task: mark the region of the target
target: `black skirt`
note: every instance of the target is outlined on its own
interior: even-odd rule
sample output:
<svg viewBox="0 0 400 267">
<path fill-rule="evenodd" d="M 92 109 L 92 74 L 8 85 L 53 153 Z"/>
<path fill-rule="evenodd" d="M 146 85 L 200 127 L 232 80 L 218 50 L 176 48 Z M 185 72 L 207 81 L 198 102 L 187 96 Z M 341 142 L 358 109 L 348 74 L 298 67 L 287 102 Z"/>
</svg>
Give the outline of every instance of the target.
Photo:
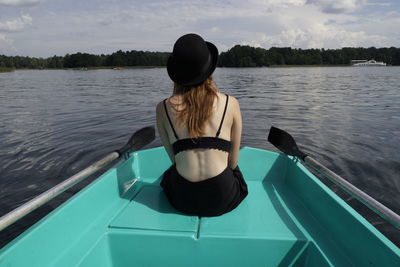
<svg viewBox="0 0 400 267">
<path fill-rule="evenodd" d="M 221 173 L 214 177 L 198 182 L 190 182 L 179 174 L 176 169 L 176 165 L 172 165 L 169 169 L 165 171 L 161 183 L 161 185 L 171 205 L 179 211 L 189 215 L 195 215 L 204 217 L 219 216 L 232 210 L 238 206 L 248 193 L 247 185 L 238 166 L 233 170 L 228 167 Z"/>
</svg>

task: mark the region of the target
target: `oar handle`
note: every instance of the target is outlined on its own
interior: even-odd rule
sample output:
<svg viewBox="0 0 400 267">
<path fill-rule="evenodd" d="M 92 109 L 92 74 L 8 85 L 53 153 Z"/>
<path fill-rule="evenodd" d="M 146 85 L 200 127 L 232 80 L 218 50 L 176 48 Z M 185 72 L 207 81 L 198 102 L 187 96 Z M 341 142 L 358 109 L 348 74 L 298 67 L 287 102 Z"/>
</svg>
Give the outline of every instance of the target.
<svg viewBox="0 0 400 267">
<path fill-rule="evenodd" d="M 398 229 L 400 229 L 400 216 L 378 201 L 353 185 L 340 176 L 335 173 L 310 156 L 305 156 L 304 162 L 311 167 L 312 167 L 328 178 L 333 182 L 349 193 L 367 206 L 374 211 L 379 215 L 389 222 Z"/>
<path fill-rule="evenodd" d="M 49 201 L 69 188 L 83 180 L 100 169 L 106 165 L 119 157 L 119 153 L 113 152 L 79 172 L 48 190 L 29 201 L 17 208 L 8 213 L 0 218 L 0 231 L 2 230 L 16 221 Z"/>
</svg>

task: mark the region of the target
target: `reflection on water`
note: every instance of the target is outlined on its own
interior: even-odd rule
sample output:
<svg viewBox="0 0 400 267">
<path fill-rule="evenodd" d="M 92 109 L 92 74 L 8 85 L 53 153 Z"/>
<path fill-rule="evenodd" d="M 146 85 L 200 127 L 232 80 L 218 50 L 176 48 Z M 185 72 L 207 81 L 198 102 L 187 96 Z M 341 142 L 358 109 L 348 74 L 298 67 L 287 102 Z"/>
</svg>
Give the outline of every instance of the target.
<svg viewBox="0 0 400 267">
<path fill-rule="evenodd" d="M 333 67 L 329 68 L 310 67 L 306 68 L 266 68 L 240 69 L 218 68 L 214 77 L 221 91 L 236 96 L 241 104 L 243 119 L 243 130 L 242 145 L 258 147 L 276 151 L 266 140 L 268 128 L 272 125 L 284 129 L 292 134 L 302 149 L 345 178 L 398 213 L 400 213 L 400 155 L 398 151 L 400 144 L 400 67 L 372 68 Z M 69 71 L 61 70 L 21 71 L 0 74 L 0 216 L 68 177 L 123 144 L 134 130 L 155 123 L 155 105 L 170 94 L 172 85 L 164 69 L 131 69 L 118 71 L 112 70 Z M 34 217 L 30 216 L 0 234 L 0 240 L 9 240 L 30 223 L 70 196 L 72 192 L 57 201 L 42 208 Z M 158 139 L 151 146 L 157 146 L 162 144 Z M 399 234 L 388 228 L 389 235 Z M 383 221 L 375 220 L 377 226 Z M 351 198 L 343 194 L 351 203 Z M 337 192 L 336 186 L 330 186 Z"/>
</svg>

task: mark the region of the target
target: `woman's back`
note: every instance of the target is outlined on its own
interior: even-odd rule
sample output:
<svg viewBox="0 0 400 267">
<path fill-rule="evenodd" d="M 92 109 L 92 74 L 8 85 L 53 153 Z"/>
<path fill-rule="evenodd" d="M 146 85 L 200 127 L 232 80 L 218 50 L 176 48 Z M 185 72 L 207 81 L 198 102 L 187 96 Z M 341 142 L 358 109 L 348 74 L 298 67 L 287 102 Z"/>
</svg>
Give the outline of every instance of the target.
<svg viewBox="0 0 400 267">
<path fill-rule="evenodd" d="M 186 34 L 178 39 L 174 45 L 172 54 L 168 57 L 167 72 L 174 84 L 173 95 L 158 104 L 156 109 L 157 119 L 157 125 L 161 140 L 173 164 L 164 173 L 160 184 L 171 205 L 183 213 L 201 216 L 217 216 L 228 212 L 237 207 L 248 194 L 247 185 L 237 164 L 240 145 L 242 123 L 239 104 L 235 98 L 219 93 L 217 88 L 212 79 L 211 75 L 217 66 L 218 50 L 214 44 L 205 41 L 197 34 Z"/>
<path fill-rule="evenodd" d="M 178 173 L 190 181 L 195 182 L 202 181 L 220 174 L 229 165 L 232 169 L 236 167 L 237 163 L 237 156 L 234 150 L 237 150 L 240 143 L 241 123 L 240 110 L 237 100 L 233 97 L 228 97 L 218 92 L 214 99 L 211 114 L 209 118 L 205 123 L 203 127 L 203 135 L 200 137 L 216 137 L 219 127 L 221 127 L 218 138 L 228 141 L 231 141 L 232 147 L 228 153 L 224 151 L 216 149 L 200 148 L 184 150 L 173 156 L 169 150 L 170 158 L 175 162 Z M 157 113 L 163 113 L 160 121 L 168 136 L 168 143 L 172 146 L 177 140 L 175 133 L 180 140 L 190 138 L 187 123 L 178 123 L 178 114 L 184 107 L 182 104 L 182 97 L 179 95 L 174 95 L 166 101 L 165 107 L 161 107 L 161 102 L 157 108 Z M 172 126 L 170 124 L 168 117 L 169 115 Z M 225 106 L 226 111 L 224 116 Z"/>
</svg>

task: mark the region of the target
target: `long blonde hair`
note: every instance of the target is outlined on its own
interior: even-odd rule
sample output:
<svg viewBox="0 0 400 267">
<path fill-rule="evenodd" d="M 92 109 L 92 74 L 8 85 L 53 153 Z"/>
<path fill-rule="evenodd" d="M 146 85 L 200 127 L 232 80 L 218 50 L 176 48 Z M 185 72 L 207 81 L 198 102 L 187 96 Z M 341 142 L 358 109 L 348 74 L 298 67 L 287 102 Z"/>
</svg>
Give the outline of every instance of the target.
<svg viewBox="0 0 400 267">
<path fill-rule="evenodd" d="M 200 85 L 191 87 L 183 86 L 176 83 L 174 85 L 174 95 L 180 95 L 182 99 L 181 103 L 171 105 L 177 113 L 177 123 L 182 126 L 186 123 L 190 137 L 195 138 L 204 134 L 204 124 L 211 117 L 214 100 L 217 95 L 218 90 L 211 76 L 210 76 Z"/>
</svg>

